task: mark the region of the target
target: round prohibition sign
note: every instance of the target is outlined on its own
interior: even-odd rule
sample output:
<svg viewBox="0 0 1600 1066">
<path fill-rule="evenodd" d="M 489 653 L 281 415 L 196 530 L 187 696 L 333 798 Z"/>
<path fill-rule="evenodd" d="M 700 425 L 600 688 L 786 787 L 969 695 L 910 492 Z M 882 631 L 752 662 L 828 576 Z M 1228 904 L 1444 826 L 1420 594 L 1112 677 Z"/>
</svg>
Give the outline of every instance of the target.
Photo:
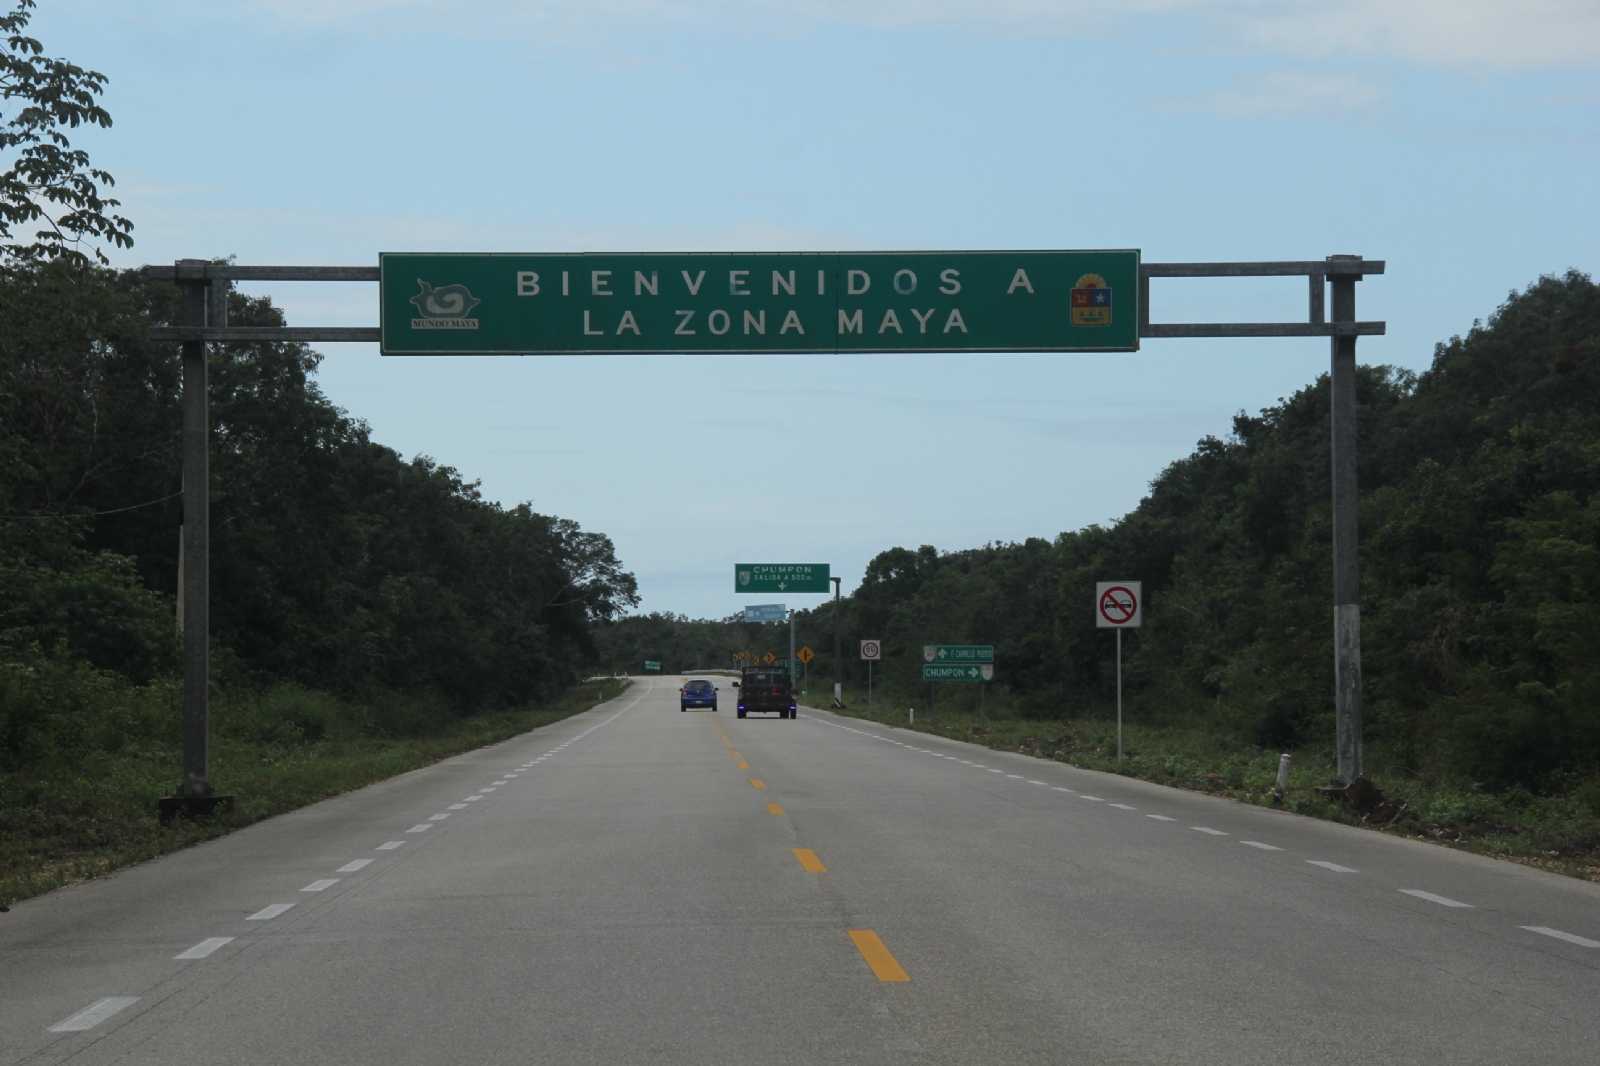
<svg viewBox="0 0 1600 1066">
<path fill-rule="evenodd" d="M 1123 586 L 1114 586 L 1104 591 L 1099 604 L 1099 611 L 1106 621 L 1115 626 L 1124 625 L 1134 617 L 1138 609 L 1137 599 L 1131 590 Z"/>
<path fill-rule="evenodd" d="M 861 647 L 861 658 L 869 660 L 875 660 L 879 658 L 881 654 L 881 647 L 877 641 L 863 641 Z"/>
</svg>

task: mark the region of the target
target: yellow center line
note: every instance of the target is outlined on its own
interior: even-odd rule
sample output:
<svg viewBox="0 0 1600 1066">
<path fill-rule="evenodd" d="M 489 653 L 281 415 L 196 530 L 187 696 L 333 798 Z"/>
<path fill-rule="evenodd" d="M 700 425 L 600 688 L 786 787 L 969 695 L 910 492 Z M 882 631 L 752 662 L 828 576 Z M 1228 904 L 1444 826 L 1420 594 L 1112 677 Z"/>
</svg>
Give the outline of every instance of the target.
<svg viewBox="0 0 1600 1066">
<path fill-rule="evenodd" d="M 911 978 L 890 952 L 875 932 L 870 930 L 851 930 L 847 932 L 863 958 L 881 982 L 908 982 Z"/>
<path fill-rule="evenodd" d="M 735 750 L 730 752 L 731 755 L 742 757 L 742 753 Z"/>
<path fill-rule="evenodd" d="M 793 852 L 805 871 L 818 873 L 827 872 L 826 868 L 811 849 L 795 848 Z"/>
<path fill-rule="evenodd" d="M 749 769 L 749 764 L 745 762 L 741 762 L 737 764 L 737 768 L 745 769 Z"/>
<path fill-rule="evenodd" d="M 771 815 L 782 815 L 785 813 L 782 807 L 776 803 L 766 803 L 766 808 Z"/>
<path fill-rule="evenodd" d="M 751 779 L 750 783 L 754 788 L 763 789 L 766 787 L 763 781 L 756 779 Z"/>
</svg>

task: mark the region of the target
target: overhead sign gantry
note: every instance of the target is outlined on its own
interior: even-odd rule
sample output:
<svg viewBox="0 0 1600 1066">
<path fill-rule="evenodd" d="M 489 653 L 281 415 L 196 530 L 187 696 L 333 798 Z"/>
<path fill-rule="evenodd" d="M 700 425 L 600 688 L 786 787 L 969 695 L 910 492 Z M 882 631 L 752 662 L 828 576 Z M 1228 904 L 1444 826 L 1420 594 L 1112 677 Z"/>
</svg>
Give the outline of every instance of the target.
<svg viewBox="0 0 1600 1066">
<path fill-rule="evenodd" d="M 208 485 L 207 342 L 377 342 L 385 354 L 550 354 L 844 352 L 1136 351 L 1145 338 L 1328 337 L 1331 343 L 1334 635 L 1337 779 L 1346 785 L 1362 775 L 1360 635 L 1357 529 L 1355 350 L 1357 336 L 1384 334 L 1384 321 L 1356 321 L 1355 284 L 1367 275 L 1384 273 L 1385 262 L 1346 255 L 1299 261 L 1144 263 L 1138 250 L 1105 251 L 546 254 L 384 253 L 376 266 L 249 266 L 189 259 L 144 271 L 183 290 L 178 324 L 151 329 L 151 340 L 182 343 L 184 484 Z M 184 770 L 178 794 L 162 800 L 162 815 L 211 811 L 219 804 L 208 774 L 208 506 L 205 493 L 186 499 L 180 596 L 184 604 Z M 1301 322 L 1165 323 L 1151 321 L 1151 278 L 1304 276 L 1309 282 L 1308 318 Z M 226 292 L 233 281 L 354 281 L 380 283 L 379 327 L 229 327 Z M 775 581 L 772 591 L 827 591 L 815 572 L 802 589 Z M 754 572 L 740 591 L 758 591 Z"/>
</svg>

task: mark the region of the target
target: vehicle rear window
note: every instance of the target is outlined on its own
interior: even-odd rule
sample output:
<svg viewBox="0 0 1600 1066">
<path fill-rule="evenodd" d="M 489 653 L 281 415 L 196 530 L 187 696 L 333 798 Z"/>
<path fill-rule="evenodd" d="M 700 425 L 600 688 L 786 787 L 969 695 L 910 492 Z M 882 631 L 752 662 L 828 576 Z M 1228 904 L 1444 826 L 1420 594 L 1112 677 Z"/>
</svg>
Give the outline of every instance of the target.
<svg viewBox="0 0 1600 1066">
<path fill-rule="evenodd" d="M 701 680 L 693 680 L 686 683 L 685 689 L 693 691 L 710 690 L 713 686 L 709 681 Z"/>
</svg>

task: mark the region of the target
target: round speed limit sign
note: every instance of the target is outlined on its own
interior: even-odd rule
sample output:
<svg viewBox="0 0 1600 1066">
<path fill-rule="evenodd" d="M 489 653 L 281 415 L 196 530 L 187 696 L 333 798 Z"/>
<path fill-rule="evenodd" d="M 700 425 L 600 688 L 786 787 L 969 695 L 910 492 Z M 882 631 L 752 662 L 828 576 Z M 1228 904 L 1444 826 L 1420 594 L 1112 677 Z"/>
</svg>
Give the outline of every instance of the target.
<svg viewBox="0 0 1600 1066">
<path fill-rule="evenodd" d="M 865 661 L 876 661 L 881 660 L 882 654 L 881 642 L 877 640 L 861 640 L 860 645 L 860 658 Z"/>
</svg>

